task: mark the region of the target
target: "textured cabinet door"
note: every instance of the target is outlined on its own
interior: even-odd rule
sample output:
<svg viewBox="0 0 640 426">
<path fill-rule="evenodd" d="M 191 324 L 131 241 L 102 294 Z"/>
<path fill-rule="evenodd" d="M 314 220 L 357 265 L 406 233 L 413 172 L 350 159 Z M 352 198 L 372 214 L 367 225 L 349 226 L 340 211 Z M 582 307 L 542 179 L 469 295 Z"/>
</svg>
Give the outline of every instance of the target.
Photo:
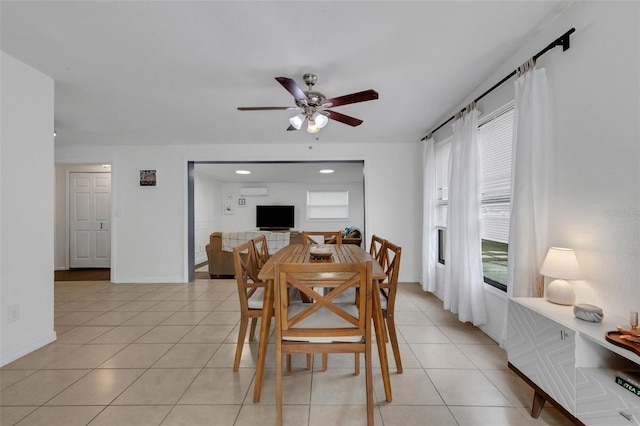
<svg viewBox="0 0 640 426">
<path fill-rule="evenodd" d="M 601 368 L 579 368 L 576 373 L 577 379 L 577 415 L 587 425 L 609 426 L 618 425 L 640 425 L 640 397 L 615 383 L 616 370 Z"/>
<path fill-rule="evenodd" d="M 509 311 L 508 344 L 508 357 L 510 362 L 569 412 L 575 416 L 576 405 L 575 331 L 564 326 L 553 320 L 517 303 L 510 300 L 508 306 Z"/>
<path fill-rule="evenodd" d="M 508 306 L 508 322 L 507 351 L 508 361 L 521 371 L 525 375 L 537 383 L 534 379 L 538 374 L 538 367 L 536 363 L 536 331 L 535 326 L 536 320 L 539 316 L 529 309 L 515 302 L 509 301 Z"/>
</svg>

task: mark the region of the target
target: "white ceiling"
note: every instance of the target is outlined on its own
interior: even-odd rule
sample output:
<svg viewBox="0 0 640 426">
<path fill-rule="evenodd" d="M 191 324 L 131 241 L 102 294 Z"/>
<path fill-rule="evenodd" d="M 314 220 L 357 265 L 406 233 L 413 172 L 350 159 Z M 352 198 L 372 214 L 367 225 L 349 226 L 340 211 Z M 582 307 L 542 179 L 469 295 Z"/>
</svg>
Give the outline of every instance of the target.
<svg viewBox="0 0 640 426">
<path fill-rule="evenodd" d="M 55 108 L 56 146 L 132 144 L 301 143 L 317 140 L 323 142 L 415 142 L 444 119 L 515 50 L 573 1 L 284 1 L 1 1 L 0 6 L 0 37 L 2 50 L 55 79 Z M 317 135 L 286 131 L 291 111 L 239 112 L 237 106 L 294 106 L 292 97 L 273 77 L 293 77 L 304 90 L 302 75 L 309 72 L 319 75 L 315 89 L 331 98 L 372 88 L 380 93 L 380 100 L 339 107 L 335 110 L 365 120 L 359 128 L 332 121 Z"/>
<path fill-rule="evenodd" d="M 207 175 L 222 183 L 237 183 L 249 185 L 255 183 L 291 183 L 324 184 L 364 182 L 363 162 L 265 162 L 257 163 L 198 163 L 194 166 L 196 171 Z M 236 170 L 247 170 L 252 173 L 248 175 L 240 175 L 235 173 Z M 330 174 L 322 174 L 318 172 L 322 169 L 330 169 L 335 171 Z"/>
</svg>

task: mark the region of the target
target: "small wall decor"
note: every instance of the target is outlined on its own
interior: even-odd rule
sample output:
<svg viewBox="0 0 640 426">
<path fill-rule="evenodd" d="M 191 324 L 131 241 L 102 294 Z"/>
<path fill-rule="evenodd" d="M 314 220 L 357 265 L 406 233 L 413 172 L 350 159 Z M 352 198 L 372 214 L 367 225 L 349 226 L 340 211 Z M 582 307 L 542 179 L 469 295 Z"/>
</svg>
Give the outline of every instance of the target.
<svg viewBox="0 0 640 426">
<path fill-rule="evenodd" d="M 156 170 L 140 170 L 140 176 L 139 185 L 141 186 L 150 187 L 154 187 L 157 185 L 156 174 Z"/>
<path fill-rule="evenodd" d="M 246 199 L 244 198 L 239 198 L 238 201 L 238 205 L 241 206 L 246 206 Z"/>
<path fill-rule="evenodd" d="M 234 214 L 234 212 L 233 208 L 231 204 L 225 204 L 224 209 L 224 213 L 228 215 Z"/>
</svg>

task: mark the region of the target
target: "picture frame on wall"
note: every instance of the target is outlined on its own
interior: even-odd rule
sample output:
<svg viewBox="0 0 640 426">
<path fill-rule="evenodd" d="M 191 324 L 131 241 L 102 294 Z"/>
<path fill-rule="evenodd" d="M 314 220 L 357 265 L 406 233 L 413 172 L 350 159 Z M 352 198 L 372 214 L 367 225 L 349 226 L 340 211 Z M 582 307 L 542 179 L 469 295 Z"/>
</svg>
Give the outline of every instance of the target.
<svg viewBox="0 0 640 426">
<path fill-rule="evenodd" d="M 140 170 L 139 185 L 143 187 L 153 187 L 157 186 L 157 177 L 156 170 Z"/>
</svg>

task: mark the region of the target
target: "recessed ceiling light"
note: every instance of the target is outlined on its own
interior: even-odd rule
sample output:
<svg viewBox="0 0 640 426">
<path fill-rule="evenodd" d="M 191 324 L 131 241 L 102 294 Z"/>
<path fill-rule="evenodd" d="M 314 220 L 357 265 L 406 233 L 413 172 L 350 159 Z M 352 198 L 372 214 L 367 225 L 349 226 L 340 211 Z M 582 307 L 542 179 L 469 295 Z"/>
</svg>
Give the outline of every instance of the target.
<svg viewBox="0 0 640 426">
<path fill-rule="evenodd" d="M 334 173 L 334 170 L 332 169 L 323 169 L 318 172 L 324 174 L 329 174 Z"/>
<path fill-rule="evenodd" d="M 251 171 L 247 170 L 236 170 L 235 172 L 236 174 L 245 175 L 251 174 Z"/>
</svg>

